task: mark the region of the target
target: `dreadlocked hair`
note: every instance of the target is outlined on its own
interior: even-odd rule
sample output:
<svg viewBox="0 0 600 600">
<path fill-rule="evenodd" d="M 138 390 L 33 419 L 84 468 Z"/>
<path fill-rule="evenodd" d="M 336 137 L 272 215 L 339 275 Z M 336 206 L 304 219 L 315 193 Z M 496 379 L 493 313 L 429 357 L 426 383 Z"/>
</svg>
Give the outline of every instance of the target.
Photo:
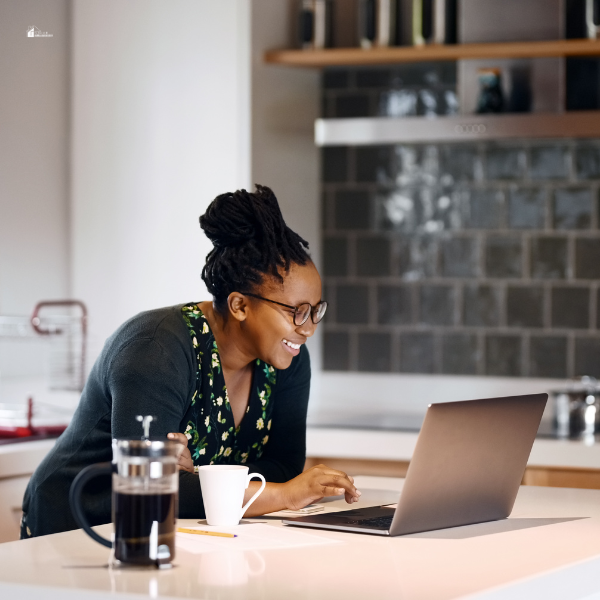
<svg viewBox="0 0 600 600">
<path fill-rule="evenodd" d="M 219 195 L 213 200 L 199 220 L 201 228 L 214 246 L 207 256 L 202 272 L 202 278 L 213 297 L 217 310 L 225 313 L 229 294 L 235 291 L 250 292 L 263 282 L 265 276 L 270 276 L 283 283 L 279 268 L 288 271 L 292 263 L 303 265 L 312 260 L 308 253 L 308 243 L 285 224 L 277 199 L 272 190 L 265 186 L 257 185 L 254 194 L 243 190 Z"/>
</svg>

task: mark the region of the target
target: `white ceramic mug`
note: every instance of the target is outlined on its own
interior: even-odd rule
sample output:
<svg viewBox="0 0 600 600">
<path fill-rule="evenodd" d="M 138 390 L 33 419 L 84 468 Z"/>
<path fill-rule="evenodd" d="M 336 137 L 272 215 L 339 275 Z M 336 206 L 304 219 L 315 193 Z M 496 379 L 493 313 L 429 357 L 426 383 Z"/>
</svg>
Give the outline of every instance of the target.
<svg viewBox="0 0 600 600">
<path fill-rule="evenodd" d="M 266 484 L 264 477 L 257 473 L 248 473 L 249 467 L 240 465 L 204 465 L 199 467 L 200 483 L 206 515 L 208 525 L 223 526 L 232 526 L 237 525 L 249 506 L 255 501 L 265 488 Z M 258 478 L 262 480 L 262 485 L 258 490 L 243 507 L 244 493 L 252 478 Z"/>
</svg>

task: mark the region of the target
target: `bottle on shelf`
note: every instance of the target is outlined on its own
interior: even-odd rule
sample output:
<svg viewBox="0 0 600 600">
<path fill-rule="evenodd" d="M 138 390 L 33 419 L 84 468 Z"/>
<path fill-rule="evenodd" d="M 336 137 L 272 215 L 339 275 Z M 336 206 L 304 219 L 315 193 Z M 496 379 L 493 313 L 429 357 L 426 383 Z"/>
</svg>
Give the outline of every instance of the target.
<svg viewBox="0 0 600 600">
<path fill-rule="evenodd" d="M 299 13 L 298 32 L 298 36 L 301 49 L 309 49 L 313 47 L 314 25 L 314 14 L 312 0 L 302 0 Z"/>
<path fill-rule="evenodd" d="M 600 0 L 586 0 L 585 13 L 587 36 L 590 39 L 600 39 Z"/>
<path fill-rule="evenodd" d="M 457 0 L 412 0 L 412 13 L 413 45 L 438 44 L 457 44 L 457 23 L 458 11 Z"/>
<path fill-rule="evenodd" d="M 331 47 L 333 39 L 333 0 L 302 0 L 300 5 L 299 16 L 299 26 L 298 35 L 301 49 L 319 49 Z"/>
<path fill-rule="evenodd" d="M 565 61 L 565 107 L 566 111 L 598 110 L 600 106 L 600 59 L 596 56 L 584 56 L 582 57 L 567 57 Z M 564 37 L 568 39 L 580 39 L 588 37 L 596 38 L 600 29 L 598 24 L 600 15 L 598 0 L 565 0 Z"/>
<path fill-rule="evenodd" d="M 435 0 L 433 19 L 433 33 L 434 43 L 443 44 L 456 44 L 458 40 L 457 22 L 458 12 L 457 0 Z"/>
<path fill-rule="evenodd" d="M 376 47 L 388 47 L 401 45 L 401 29 L 402 11 L 401 0 L 360 0 L 359 21 L 358 25 L 360 46 L 365 49 Z"/>
</svg>

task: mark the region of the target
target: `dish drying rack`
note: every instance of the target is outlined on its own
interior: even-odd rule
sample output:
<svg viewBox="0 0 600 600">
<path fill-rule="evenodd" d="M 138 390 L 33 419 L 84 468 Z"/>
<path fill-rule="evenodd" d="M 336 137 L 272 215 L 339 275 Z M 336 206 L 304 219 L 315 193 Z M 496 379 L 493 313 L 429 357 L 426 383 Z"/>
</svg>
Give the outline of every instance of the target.
<svg viewBox="0 0 600 600">
<path fill-rule="evenodd" d="M 22 340 L 43 341 L 49 390 L 54 391 L 82 392 L 86 376 L 87 318 L 87 309 L 84 303 L 78 300 L 39 301 L 30 317 L 12 316 L 0 316 L 0 340 Z M 55 437 L 65 430 L 73 410 L 49 402 L 35 401 L 33 397 L 29 396 L 26 403 L 0 403 L 0 438 Z"/>
</svg>

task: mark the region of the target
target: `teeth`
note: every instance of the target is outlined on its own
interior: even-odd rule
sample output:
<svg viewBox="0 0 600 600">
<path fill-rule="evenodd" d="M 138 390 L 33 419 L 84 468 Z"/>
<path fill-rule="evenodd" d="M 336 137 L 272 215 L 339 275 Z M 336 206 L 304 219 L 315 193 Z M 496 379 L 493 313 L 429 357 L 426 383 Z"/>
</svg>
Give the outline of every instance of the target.
<svg viewBox="0 0 600 600">
<path fill-rule="evenodd" d="M 299 344 L 295 344 L 285 339 L 282 341 L 287 345 L 293 349 L 299 349 L 301 345 Z"/>
</svg>

